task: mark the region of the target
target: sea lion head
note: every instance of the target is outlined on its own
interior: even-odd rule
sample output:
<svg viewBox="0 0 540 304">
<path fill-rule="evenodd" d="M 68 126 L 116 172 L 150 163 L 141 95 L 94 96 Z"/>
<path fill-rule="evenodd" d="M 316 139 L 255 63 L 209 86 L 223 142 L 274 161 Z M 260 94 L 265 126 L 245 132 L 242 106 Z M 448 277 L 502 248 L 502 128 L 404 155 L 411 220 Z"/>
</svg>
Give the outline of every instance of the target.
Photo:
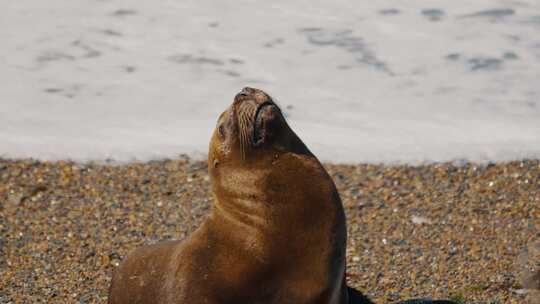
<svg viewBox="0 0 540 304">
<path fill-rule="evenodd" d="M 278 106 L 268 94 L 258 89 L 246 87 L 236 95 L 233 102 L 220 116 L 210 142 L 209 155 L 209 162 L 210 173 L 222 166 L 232 165 L 249 167 L 258 164 L 267 164 L 266 160 L 277 158 L 282 154 L 289 152 L 301 154 L 309 154 L 308 150 L 295 133 L 291 130 Z"/>
</svg>

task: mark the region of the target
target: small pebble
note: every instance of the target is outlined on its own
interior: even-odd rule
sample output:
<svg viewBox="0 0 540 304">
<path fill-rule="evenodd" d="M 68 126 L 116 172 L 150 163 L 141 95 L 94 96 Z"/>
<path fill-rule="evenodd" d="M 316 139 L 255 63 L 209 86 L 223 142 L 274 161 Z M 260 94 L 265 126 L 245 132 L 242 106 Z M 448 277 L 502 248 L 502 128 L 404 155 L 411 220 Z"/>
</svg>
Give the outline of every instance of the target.
<svg viewBox="0 0 540 304">
<path fill-rule="evenodd" d="M 534 275 L 540 262 L 534 260 L 537 247 L 528 244 L 538 238 L 540 211 L 540 160 L 524 160 L 522 161 L 487 165 L 464 162 L 407 166 L 374 165 L 370 164 L 342 165 L 324 164 L 335 182 L 344 205 L 348 228 L 347 269 L 349 284 L 361 290 L 378 303 L 416 298 L 454 298 L 459 295 L 468 303 L 490 303 L 495 299 L 500 303 L 531 303 L 539 292 L 524 287 L 534 286 Z M 79 164 L 67 161 L 49 162 L 0 160 L 0 303 L 105 303 L 112 271 L 128 253 L 145 244 L 172 239 L 184 239 L 196 229 L 210 210 L 212 201 L 206 163 L 193 161 L 183 155 L 174 160 L 124 164 Z"/>
</svg>

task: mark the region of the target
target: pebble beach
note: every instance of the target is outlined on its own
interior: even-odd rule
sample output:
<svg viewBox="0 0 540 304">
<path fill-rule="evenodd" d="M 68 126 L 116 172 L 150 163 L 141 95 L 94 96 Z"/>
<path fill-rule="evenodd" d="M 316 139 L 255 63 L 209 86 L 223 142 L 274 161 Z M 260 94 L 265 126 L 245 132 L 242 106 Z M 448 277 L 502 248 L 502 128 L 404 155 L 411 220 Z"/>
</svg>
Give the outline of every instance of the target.
<svg viewBox="0 0 540 304">
<path fill-rule="evenodd" d="M 384 303 L 413 298 L 446 298 L 461 303 L 539 303 L 540 247 L 540 160 L 524 160 L 512 162 L 479 165 L 471 163 L 442 163 L 417 166 L 403 165 L 325 165 L 336 183 L 344 205 L 348 224 L 347 281 L 378 303 Z M 212 200 L 206 163 L 181 156 L 177 159 L 124 164 L 57 162 L 0 159 L 0 303 L 105 303 L 112 271 L 130 251 L 142 245 L 170 239 L 184 239 L 199 225 L 211 208 Z"/>
<path fill-rule="evenodd" d="M 146 244 L 188 237 L 208 215 L 213 202 L 204 156 L 217 118 L 243 86 L 256 87 L 269 93 L 297 134 L 323 162 L 338 187 L 345 209 L 348 231 L 347 282 L 380 304 L 415 298 L 450 299 L 459 304 L 540 304 L 540 34 L 540 0 L 442 1 L 414 0 L 343 1 L 181 0 L 143 1 L 103 0 L 76 1 L 50 0 L 46 1 L 4 1 L 0 15 L 0 233 L 0 303 L 106 303 L 112 272 L 131 251 Z"/>
</svg>

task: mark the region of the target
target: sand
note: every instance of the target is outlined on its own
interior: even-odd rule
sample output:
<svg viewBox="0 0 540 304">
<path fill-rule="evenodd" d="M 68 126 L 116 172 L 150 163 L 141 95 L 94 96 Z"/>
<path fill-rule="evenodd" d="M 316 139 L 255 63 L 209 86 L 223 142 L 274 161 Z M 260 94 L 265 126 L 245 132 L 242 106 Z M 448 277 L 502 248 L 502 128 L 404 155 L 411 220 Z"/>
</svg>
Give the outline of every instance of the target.
<svg viewBox="0 0 540 304">
<path fill-rule="evenodd" d="M 379 303 L 419 297 L 449 298 L 466 303 L 526 303 L 526 297 L 533 303 L 539 296 L 533 275 L 540 272 L 540 202 L 540 160 L 525 160 L 516 162 L 479 165 L 468 163 L 415 166 L 365 165 L 326 165 L 340 192 L 347 216 L 349 237 L 347 255 L 349 284 L 359 289 Z M 62 161 L 56 162 L 42 162 L 30 160 L 0 160 L 0 303 L 105 303 L 112 271 L 126 254 L 141 245 L 169 239 L 183 239 L 195 229 L 210 209 L 212 201 L 205 163 L 180 157 L 172 160 L 124 164 L 85 164 Z"/>
</svg>

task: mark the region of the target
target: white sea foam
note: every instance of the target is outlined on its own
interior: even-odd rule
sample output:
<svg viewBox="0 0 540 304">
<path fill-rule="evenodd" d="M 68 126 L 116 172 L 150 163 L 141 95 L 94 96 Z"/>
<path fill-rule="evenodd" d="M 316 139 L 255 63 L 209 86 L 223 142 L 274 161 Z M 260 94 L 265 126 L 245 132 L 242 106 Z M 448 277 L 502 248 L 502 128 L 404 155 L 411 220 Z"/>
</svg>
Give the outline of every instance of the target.
<svg viewBox="0 0 540 304">
<path fill-rule="evenodd" d="M 409 1 L 341 1 L 285 0 L 280 1 L 238 0 L 233 2 L 197 0 L 187 1 L 55 0 L 41 1 L 4 1 L 0 16 L 0 156 L 48 159 L 100 160 L 110 158 L 122 161 L 174 157 L 181 153 L 204 155 L 217 116 L 231 101 L 236 92 L 245 86 L 259 87 L 271 93 L 282 107 L 294 129 L 321 159 L 337 162 L 402 162 L 413 163 L 462 159 L 474 161 L 500 161 L 540 156 L 540 2 L 534 0 L 508 1 L 501 0 Z"/>
</svg>

